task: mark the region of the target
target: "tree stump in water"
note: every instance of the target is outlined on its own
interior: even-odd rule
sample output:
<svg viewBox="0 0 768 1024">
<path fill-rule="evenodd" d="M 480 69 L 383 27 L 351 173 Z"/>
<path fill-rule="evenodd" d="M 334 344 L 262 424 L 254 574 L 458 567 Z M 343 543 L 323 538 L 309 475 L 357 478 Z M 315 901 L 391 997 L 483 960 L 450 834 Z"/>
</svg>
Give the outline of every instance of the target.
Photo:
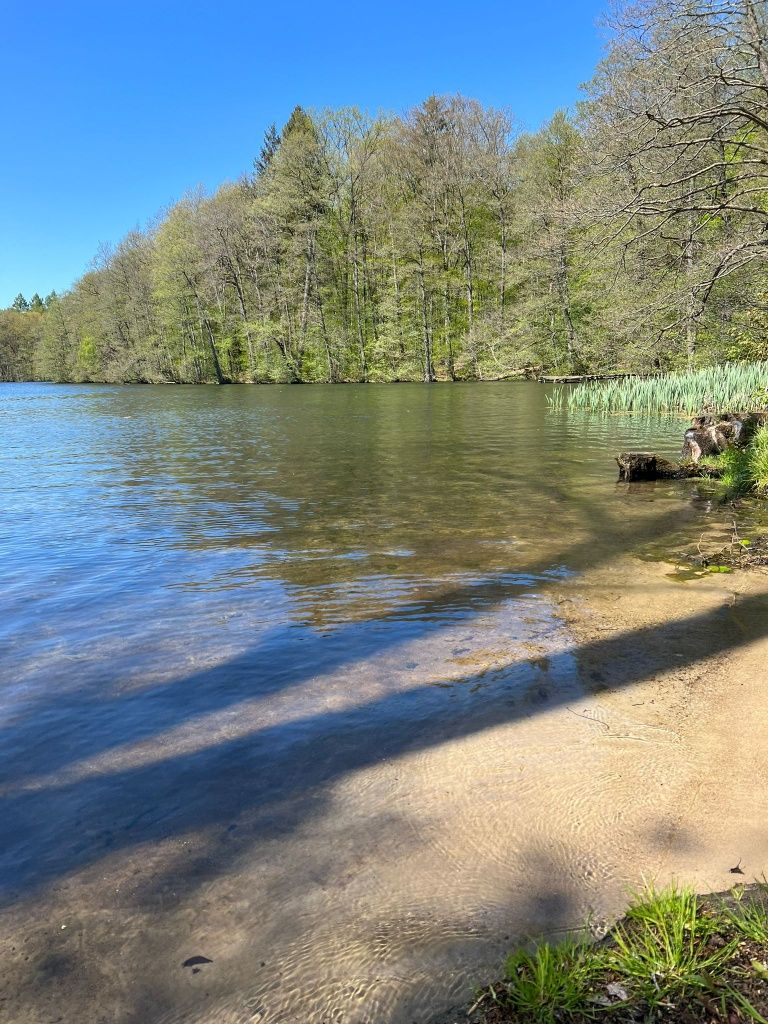
<svg viewBox="0 0 768 1024">
<path fill-rule="evenodd" d="M 754 413 L 721 413 L 716 415 L 706 412 L 694 418 L 693 426 L 686 431 L 681 456 L 683 461 L 674 463 L 651 452 L 623 452 L 616 459 L 619 469 L 619 479 L 627 482 L 664 479 L 718 478 L 723 475 L 723 468 L 700 463 L 702 456 L 719 455 L 730 447 L 746 448 L 758 428 L 768 421 L 768 410 Z"/>
<path fill-rule="evenodd" d="M 619 478 L 626 481 L 643 480 L 654 480 L 672 475 L 671 471 L 675 469 L 672 464 L 652 453 L 644 452 L 628 452 L 619 454 L 616 460 L 619 468 Z"/>
</svg>

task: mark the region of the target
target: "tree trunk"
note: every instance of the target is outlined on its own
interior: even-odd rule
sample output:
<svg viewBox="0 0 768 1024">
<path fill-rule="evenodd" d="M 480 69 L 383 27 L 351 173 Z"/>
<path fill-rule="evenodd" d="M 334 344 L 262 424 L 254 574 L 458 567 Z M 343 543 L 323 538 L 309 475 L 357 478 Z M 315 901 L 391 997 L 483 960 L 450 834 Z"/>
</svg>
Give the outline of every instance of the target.
<svg viewBox="0 0 768 1024">
<path fill-rule="evenodd" d="M 686 350 L 688 366 L 692 367 L 695 361 L 697 344 L 697 303 L 693 284 L 694 272 L 694 246 L 692 217 L 689 217 L 689 233 L 684 243 L 684 251 L 683 256 L 688 296 L 687 300 L 686 325 Z"/>
<path fill-rule="evenodd" d="M 472 255 L 464 200 L 462 195 L 461 200 L 461 216 L 464 247 L 466 282 L 468 328 L 468 338 L 474 376 L 478 380 L 480 375 L 474 328 L 474 279 Z"/>
<path fill-rule="evenodd" d="M 324 308 L 317 277 L 317 267 L 315 261 L 314 268 L 314 289 L 319 316 L 327 365 L 328 383 L 334 383 L 337 379 L 337 374 L 329 335 L 326 322 Z"/>
<path fill-rule="evenodd" d="M 764 33 L 761 27 L 759 18 L 755 9 L 754 0 L 741 0 L 741 5 L 747 25 L 751 47 L 754 53 L 757 69 L 761 79 L 764 90 L 768 93 L 768 47 Z"/>
<path fill-rule="evenodd" d="M 506 273 L 507 235 L 506 220 L 502 215 L 500 218 L 501 234 L 500 242 L 501 246 L 501 261 L 500 272 L 499 295 L 499 301 L 501 324 L 503 329 L 505 322 L 506 300 Z"/>
<path fill-rule="evenodd" d="M 399 355 L 400 359 L 404 359 L 405 355 L 405 350 L 402 317 L 400 287 L 393 233 L 391 225 L 389 229 L 392 260 L 392 268 L 395 302 L 395 316 L 397 327 L 399 350 Z"/>
<path fill-rule="evenodd" d="M 359 267 L 358 262 L 358 247 L 356 230 L 353 228 L 353 293 L 356 323 L 356 332 L 361 370 L 361 380 L 366 383 L 368 379 L 368 370 L 362 319 L 362 313 L 360 295 Z"/>
<path fill-rule="evenodd" d="M 184 270 L 183 275 L 192 291 L 194 296 L 202 332 L 204 330 L 208 340 L 217 383 L 221 384 L 226 383 L 226 378 L 223 373 L 216 348 L 214 334 L 210 320 L 204 312 L 204 308 L 196 287 L 189 275 Z"/>
<path fill-rule="evenodd" d="M 572 373 L 575 369 L 575 356 L 578 340 L 572 315 L 570 300 L 567 259 L 565 243 L 561 242 L 558 248 L 557 279 L 557 289 L 566 330 L 567 361 Z"/>
<path fill-rule="evenodd" d="M 455 381 L 455 368 L 453 346 L 453 342 L 450 319 L 450 288 L 448 279 L 446 277 L 444 292 L 444 334 L 447 350 L 447 370 L 450 380 Z"/>
<path fill-rule="evenodd" d="M 310 283 L 314 275 L 315 247 L 314 229 L 311 229 L 308 240 L 305 270 L 301 322 L 301 334 L 303 347 L 306 347 L 306 338 L 308 322 L 308 316 L 310 289 Z"/>
<path fill-rule="evenodd" d="M 427 302 L 427 296 L 423 260 L 422 254 L 420 253 L 418 274 L 420 285 L 422 317 L 424 358 L 424 378 L 425 382 L 434 382 L 435 378 L 432 357 L 432 349 Z"/>
</svg>

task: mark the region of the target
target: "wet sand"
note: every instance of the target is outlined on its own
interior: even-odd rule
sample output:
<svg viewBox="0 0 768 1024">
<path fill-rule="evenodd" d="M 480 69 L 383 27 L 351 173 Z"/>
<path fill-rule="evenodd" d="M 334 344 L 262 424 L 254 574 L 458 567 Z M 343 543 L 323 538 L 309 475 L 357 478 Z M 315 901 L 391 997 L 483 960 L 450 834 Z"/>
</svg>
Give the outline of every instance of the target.
<svg viewBox="0 0 768 1024">
<path fill-rule="evenodd" d="M 621 719 L 630 722 L 632 734 L 651 729 L 665 753 L 654 776 L 659 785 L 637 789 L 630 808 L 631 835 L 653 837 L 655 850 L 631 849 L 629 865 L 638 857 L 641 874 L 661 882 L 677 877 L 704 891 L 722 890 L 740 879 L 729 870 L 740 862 L 747 879 L 760 878 L 768 866 L 768 705 L 764 696 L 768 673 L 768 572 L 764 569 L 712 575 L 680 584 L 670 565 L 644 563 L 628 558 L 608 571 L 593 574 L 573 586 L 572 600 L 561 606 L 576 645 L 579 669 L 593 688 L 607 726 L 604 742 L 619 738 Z"/>
<path fill-rule="evenodd" d="M 298 690 L 195 717 L 194 725 L 81 760 L 48 777 L 39 773 L 3 791 L 17 817 L 15 842 L 5 848 L 25 882 L 7 896 L 0 956 L 0 1017 L 9 1024 L 80 1021 L 128 1024 L 424 1024 L 441 1019 L 440 1007 L 467 1004 L 473 986 L 493 979 L 508 948 L 529 935 L 559 935 L 588 921 L 597 935 L 622 912 L 628 891 L 647 881 L 685 880 L 703 891 L 728 888 L 738 862 L 749 880 L 768 869 L 765 678 L 768 661 L 768 572 L 722 575 L 682 583 L 669 577 L 670 566 L 627 558 L 454 624 L 373 652 L 363 661 L 319 672 Z M 384 702 L 365 729 L 353 723 L 362 681 L 368 702 Z M 33 839 L 55 807 L 45 845 L 54 864 L 25 863 L 42 845 Z M 280 744 L 261 753 L 259 736 L 280 721 Z M 309 698 L 322 705 L 320 724 L 301 717 Z M 211 962 L 181 965 L 198 955 Z"/>
</svg>

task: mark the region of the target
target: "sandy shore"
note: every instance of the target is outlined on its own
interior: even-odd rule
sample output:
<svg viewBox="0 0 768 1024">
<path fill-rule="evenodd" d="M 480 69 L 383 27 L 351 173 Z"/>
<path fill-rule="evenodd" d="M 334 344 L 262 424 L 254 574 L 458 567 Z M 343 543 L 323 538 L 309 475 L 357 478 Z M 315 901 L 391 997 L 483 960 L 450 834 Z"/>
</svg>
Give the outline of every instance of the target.
<svg viewBox="0 0 768 1024">
<path fill-rule="evenodd" d="M 768 874 L 768 572 L 765 568 L 680 582 L 668 564 L 643 562 L 627 557 L 623 563 L 576 579 L 561 588 L 557 607 L 572 636 L 579 669 L 592 694 L 572 707 L 606 755 L 610 771 L 603 781 L 604 814 L 590 822 L 595 850 L 602 851 L 603 893 L 593 895 L 588 915 L 580 922 L 571 909 L 584 903 L 584 884 L 563 885 L 563 874 L 550 864 L 553 894 L 565 910 L 559 928 L 576 927 L 587 919 L 596 937 L 623 914 L 631 890 L 649 882 L 659 886 L 676 880 L 704 892 L 717 892 Z M 452 1024 L 482 1017 L 481 1010 L 467 1018 L 467 1003 L 436 1015 L 429 1024 Z M 634 746 L 637 755 L 627 758 L 627 746 Z M 543 875 L 533 885 L 544 888 Z"/>
<path fill-rule="evenodd" d="M 768 868 L 768 703 L 768 572 L 765 568 L 680 582 L 673 578 L 669 566 L 627 559 L 624 566 L 614 564 L 609 575 L 574 581 L 571 594 L 564 592 L 560 607 L 574 637 L 580 671 L 603 708 L 607 735 L 616 730 L 611 721 L 629 720 L 647 730 L 661 730 L 671 738 L 679 753 L 667 776 L 657 777 L 652 801 L 639 794 L 641 804 L 649 803 L 649 829 L 639 831 L 653 840 L 657 855 L 655 875 L 661 881 L 677 876 L 705 891 L 723 889 L 736 880 L 730 869 L 739 863 L 747 876 L 758 877 Z M 626 586 L 619 582 L 622 571 L 626 572 Z"/>
<path fill-rule="evenodd" d="M 434 1007 L 469 1005 L 473 988 L 496 979 L 506 950 L 530 935 L 559 936 L 588 922 L 598 936 L 624 911 L 631 888 L 677 879 L 711 892 L 768 871 L 768 701 L 768 571 L 720 575 L 684 582 L 670 577 L 670 565 L 626 559 L 485 612 L 472 621 L 419 637 L 327 676 L 319 674 L 282 702 L 240 704 L 237 717 L 210 714 L 192 731 L 166 735 L 163 746 L 138 743 L 74 765 L 67 776 L 33 779 L 7 796 L 31 836 L 50 828 L 60 880 L 23 891 L 5 908 L 0 997 L 3 1019 L 16 1024 L 47 1024 L 54 1019 L 149 1024 L 421 1024 L 463 1017 L 435 1015 Z M 348 729 L 358 711 L 343 709 L 363 688 L 391 711 L 356 738 Z M 285 749 L 261 754 L 258 738 L 276 715 L 299 724 L 285 734 Z M 143 816 L 181 790 L 185 802 L 170 810 L 167 841 Z M 298 716 L 308 700 L 329 707 L 311 731 Z M 218 730 L 233 735 L 227 744 L 209 749 Z M 196 973 L 182 965 L 195 955 L 207 958 Z M 35 847 L 19 840 L 18 856 L 31 858 Z M 117 849 L 111 836 L 132 837 Z"/>
</svg>

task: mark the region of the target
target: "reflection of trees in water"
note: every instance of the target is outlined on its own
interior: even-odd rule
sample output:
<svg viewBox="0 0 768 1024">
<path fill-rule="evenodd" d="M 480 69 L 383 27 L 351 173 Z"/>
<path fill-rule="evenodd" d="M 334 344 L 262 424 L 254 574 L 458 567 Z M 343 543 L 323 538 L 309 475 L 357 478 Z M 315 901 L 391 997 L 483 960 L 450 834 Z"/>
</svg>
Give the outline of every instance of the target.
<svg viewBox="0 0 768 1024">
<path fill-rule="evenodd" d="M 473 577 L 495 576 L 500 585 L 509 574 L 526 573 L 531 561 L 554 565 L 562 542 L 592 536 L 594 545 L 624 549 L 654 509 L 647 502 L 623 501 L 611 486 L 612 434 L 617 422 L 548 412 L 545 389 L 535 384 L 499 385 L 187 389 L 163 390 L 163 411 L 158 418 L 156 391 L 119 391 L 109 409 L 117 415 L 122 404 L 140 424 L 115 451 L 131 471 L 128 507 L 140 530 L 151 532 L 158 519 L 167 531 L 159 542 L 188 551 L 224 553 L 212 576 L 193 581 L 214 588 L 247 588 L 265 577 L 280 580 L 299 597 L 304 613 L 314 605 L 319 618 L 329 604 L 356 617 L 376 614 L 420 592 L 430 593 Z M 680 493 L 670 488 L 656 496 L 678 501 Z"/>
</svg>

